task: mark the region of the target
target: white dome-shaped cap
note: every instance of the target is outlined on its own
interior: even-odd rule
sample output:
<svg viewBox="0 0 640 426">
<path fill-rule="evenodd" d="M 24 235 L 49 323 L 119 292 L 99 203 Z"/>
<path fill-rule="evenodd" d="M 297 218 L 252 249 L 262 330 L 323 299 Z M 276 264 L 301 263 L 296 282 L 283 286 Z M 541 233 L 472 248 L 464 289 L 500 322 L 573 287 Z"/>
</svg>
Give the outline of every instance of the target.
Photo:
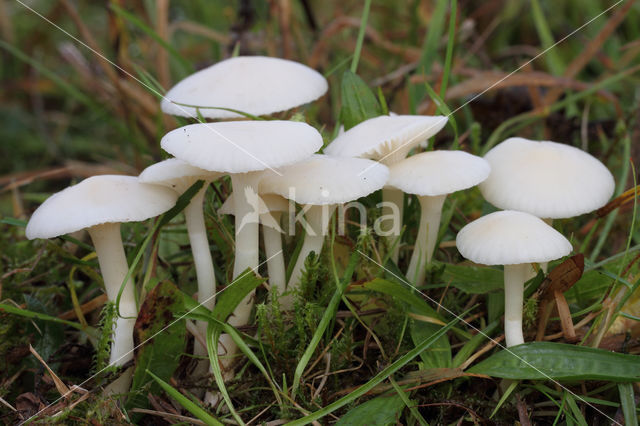
<svg viewBox="0 0 640 426">
<path fill-rule="evenodd" d="M 456 238 L 456 245 L 462 256 L 476 263 L 488 265 L 503 265 L 546 262 L 568 255 L 572 250 L 570 242 L 561 234 L 539 218 L 527 213 L 515 211 L 499 211 L 484 216 L 468 224 L 459 231 Z"/>
<path fill-rule="evenodd" d="M 270 171 L 265 171 L 260 182 L 260 193 L 274 193 L 286 198 L 290 197 L 296 202 L 301 204 L 320 205 L 345 203 L 367 195 L 383 187 L 388 178 L 388 167 L 371 160 L 345 157 L 334 157 L 320 154 L 316 154 L 310 158 L 289 166 L 281 168 L 282 177 Z"/>
<path fill-rule="evenodd" d="M 288 165 L 308 157 L 319 149 L 323 142 L 320 133 L 308 124 L 300 122 L 273 120 L 275 121 L 240 121 L 192 124 L 172 130 L 162 138 L 161 145 L 164 150 L 187 163 L 205 170 L 229 173 L 243 173 Z"/>
<path fill-rule="evenodd" d="M 207 181 L 215 180 L 222 174 L 208 171 L 191 165 L 186 162 L 176 158 L 171 158 L 149 166 L 143 170 L 138 177 L 140 182 L 165 186 L 180 192 L 184 191 L 197 180 L 201 179 Z"/>
<path fill-rule="evenodd" d="M 53 195 L 37 208 L 27 224 L 26 233 L 27 238 L 51 238 L 105 223 L 115 223 L 141 221 L 161 214 L 173 207 L 177 199 L 176 192 L 164 187 L 139 182 L 137 176 L 101 175 L 88 178 L 79 183 Z"/>
<path fill-rule="evenodd" d="M 401 115 L 389 116 L 383 115 L 362 122 L 340 135 L 324 149 L 325 154 L 344 157 L 361 157 L 374 159 L 389 164 L 405 158 L 409 151 L 421 142 L 431 137 L 441 130 L 447 122 L 447 116 L 433 116 Z"/>
<path fill-rule="evenodd" d="M 243 116 L 230 111 L 203 107 L 219 107 L 232 109 L 255 115 L 265 115 L 287 110 L 310 102 L 322 96 L 328 89 L 327 80 L 318 72 L 297 62 L 277 58 L 258 56 L 246 56 L 232 58 L 219 62 L 184 79 L 168 91 L 161 104 L 162 111 L 169 114 L 187 117 L 197 117 L 196 108 L 180 105 L 176 103 L 198 106 L 202 117 L 219 119 L 238 118 Z"/>
<path fill-rule="evenodd" d="M 487 161 L 481 158 L 462 151 L 431 151 L 415 155 L 389 166 L 389 178 L 386 186 L 392 186 L 401 190 L 406 193 L 424 196 L 435 196 L 448 194 L 474 186 L 486 179 L 490 172 L 490 167 Z"/>
<path fill-rule="evenodd" d="M 489 151 L 484 158 L 491 164 L 491 174 L 479 187 L 485 199 L 498 208 L 524 211 L 543 218 L 567 218 L 587 213 L 603 206 L 611 197 L 615 188 L 614 178 L 607 168 L 598 160 L 589 154 L 579 149 L 568 145 L 547 141 L 534 141 L 521 138 L 509 138 Z"/>
</svg>

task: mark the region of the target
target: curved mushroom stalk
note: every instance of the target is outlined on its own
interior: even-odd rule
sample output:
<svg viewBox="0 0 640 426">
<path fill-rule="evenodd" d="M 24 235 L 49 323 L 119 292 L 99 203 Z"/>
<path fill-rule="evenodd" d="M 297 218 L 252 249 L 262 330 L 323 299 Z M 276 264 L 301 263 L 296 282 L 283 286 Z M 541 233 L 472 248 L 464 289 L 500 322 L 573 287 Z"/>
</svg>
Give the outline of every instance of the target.
<svg viewBox="0 0 640 426">
<path fill-rule="evenodd" d="M 409 266 L 406 275 L 408 279 L 416 285 L 421 285 L 424 281 L 426 272 L 425 268 L 431 261 L 437 240 L 440 225 L 442 209 L 447 194 L 436 196 L 418 196 L 421 207 L 421 213 L 419 229 Z"/>
<path fill-rule="evenodd" d="M 272 289 L 280 295 L 286 290 L 286 272 L 284 263 L 284 259 L 282 247 L 282 236 L 280 232 L 272 227 L 263 224 L 262 229 L 269 280 Z M 280 224 L 281 212 L 271 211 L 270 214 L 276 224 Z"/>
<path fill-rule="evenodd" d="M 330 219 L 336 206 L 334 203 L 330 205 L 311 205 L 305 213 L 305 218 L 308 224 L 306 231 L 305 238 L 294 267 L 287 287 L 288 292 L 299 288 L 304 268 L 304 264 L 306 259 L 311 252 L 315 252 L 319 256 L 322 250 Z M 283 310 L 291 310 L 293 307 L 293 302 L 294 298 L 292 294 L 288 294 L 280 299 L 281 305 Z"/>
<path fill-rule="evenodd" d="M 87 228 L 95 248 L 109 301 L 116 302 L 120 288 L 128 272 L 128 267 L 120 232 L 120 223 L 107 223 Z M 133 331 L 137 316 L 137 309 L 134 292 L 134 285 L 131 277 L 126 283 L 122 292 L 118 311 L 119 315 L 113 330 L 113 337 L 110 356 L 110 365 L 121 366 L 133 358 Z"/>
<path fill-rule="evenodd" d="M 390 257 L 393 262 L 397 263 L 399 258 L 400 238 L 400 234 L 402 226 L 403 209 L 404 201 L 404 191 L 390 187 L 386 187 L 382 189 L 382 194 L 383 204 L 381 210 L 381 216 L 389 216 L 393 218 L 391 225 L 389 226 L 388 221 L 382 222 L 381 227 L 383 232 L 390 234 L 386 236 L 388 248 L 391 248 L 391 255 Z M 391 203 L 397 207 L 397 210 L 394 209 L 386 203 Z M 398 212 L 396 217 L 396 211 Z"/>
<path fill-rule="evenodd" d="M 203 212 L 203 203 L 207 185 L 205 185 L 192 199 L 184 211 L 185 219 L 195 267 L 198 286 L 198 302 L 211 311 L 215 305 L 215 300 L 216 282 L 213 263 L 206 231 Z M 194 355 L 201 356 L 206 356 L 208 350 L 195 339 L 194 346 Z M 204 321 L 197 321 L 196 324 L 201 335 L 206 336 L 207 323 Z"/>
</svg>

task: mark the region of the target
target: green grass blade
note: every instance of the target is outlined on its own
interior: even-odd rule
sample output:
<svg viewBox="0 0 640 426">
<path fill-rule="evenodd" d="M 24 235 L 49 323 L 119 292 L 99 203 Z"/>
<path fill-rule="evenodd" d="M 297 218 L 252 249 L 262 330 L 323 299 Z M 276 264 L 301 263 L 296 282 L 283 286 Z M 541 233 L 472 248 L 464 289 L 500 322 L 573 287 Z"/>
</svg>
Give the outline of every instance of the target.
<svg viewBox="0 0 640 426">
<path fill-rule="evenodd" d="M 459 144 L 458 137 L 458 132 L 457 123 L 450 109 L 446 104 L 442 98 L 437 94 L 429 84 L 425 82 L 424 86 L 428 94 L 432 99 L 435 103 L 437 107 L 436 111 L 441 113 L 447 117 L 450 124 L 454 131 L 454 140 L 450 149 L 454 150 L 458 149 Z"/>
<path fill-rule="evenodd" d="M 168 395 L 180 403 L 180 405 L 206 424 L 212 426 L 223 426 L 223 424 L 212 416 L 201 407 L 164 381 L 152 373 L 151 371 L 147 370 L 147 373 L 159 384 Z"/>
<path fill-rule="evenodd" d="M 435 8 L 430 18 L 426 35 L 423 43 L 422 50 L 417 69 L 415 74 L 429 75 L 432 66 L 437 56 L 439 44 L 444 31 L 445 18 L 448 4 L 448 0 L 437 0 Z M 415 111 L 415 106 L 423 99 L 425 92 L 420 84 L 416 86 L 410 85 L 410 97 L 411 110 Z"/>
<path fill-rule="evenodd" d="M 230 325 L 215 318 L 210 318 L 210 320 L 217 324 L 225 333 L 229 334 L 238 347 L 259 370 L 263 375 L 269 384 L 275 397 L 278 402 L 278 404 L 282 406 L 282 400 L 280 396 L 281 391 L 278 388 L 276 383 L 272 379 L 267 370 L 256 355 L 246 343 L 238 331 Z"/>
<path fill-rule="evenodd" d="M 232 402 L 225 384 L 220 365 L 220 362 L 217 350 L 219 340 L 221 333 L 221 329 L 213 321 L 208 323 L 206 341 L 211 368 L 217 385 L 222 396 L 232 416 L 239 424 L 243 425 L 245 424 L 236 411 Z"/>
<path fill-rule="evenodd" d="M 78 330 L 87 332 L 94 329 L 90 327 L 85 329 L 81 324 L 74 322 L 65 320 L 52 316 L 45 314 L 24 309 L 4 303 L 0 303 L 0 313 L 7 313 L 16 315 L 21 316 L 26 318 L 35 319 L 46 321 L 54 322 L 66 325 L 74 328 Z M 94 336 L 98 336 L 95 333 Z"/>
<path fill-rule="evenodd" d="M 625 420 L 625 426 L 638 426 L 638 418 L 637 409 L 635 401 L 634 391 L 632 383 L 625 383 L 621 384 L 618 384 L 618 390 L 619 392 L 621 405 Z"/>
<path fill-rule="evenodd" d="M 143 255 L 145 252 L 146 248 L 153 237 L 163 226 L 167 224 L 188 205 L 191 200 L 204 184 L 204 180 L 198 180 L 179 197 L 175 205 L 169 210 L 159 217 L 155 225 L 144 240 L 140 246 L 119 289 L 115 303 L 116 309 L 118 316 L 121 316 L 119 310 L 121 296 L 124 290 L 125 285 L 132 276 L 134 271 Z"/>
<path fill-rule="evenodd" d="M 292 384 L 291 395 L 294 399 L 305 369 L 323 336 L 325 331 L 334 319 L 335 313 L 343 293 L 350 281 L 358 260 L 360 257 L 358 251 L 354 251 L 351 256 L 347 268 L 341 281 L 337 283 L 336 289 L 307 347 L 296 367 Z"/>
<path fill-rule="evenodd" d="M 552 74 L 558 76 L 562 74 L 565 67 L 557 50 L 552 47 L 555 43 L 543 11 L 538 0 L 531 0 L 531 5 L 534 22 L 543 50 L 548 49 L 544 55 L 546 61 Z"/>
<path fill-rule="evenodd" d="M 363 43 L 367 25 L 370 8 L 371 4 L 371 0 L 365 0 L 363 11 L 355 49 L 353 56 L 352 62 L 350 68 L 351 72 L 356 73 L 359 61 Z"/>
<path fill-rule="evenodd" d="M 622 165 L 619 176 L 617 176 L 617 183 L 613 197 L 616 197 L 623 193 L 626 185 L 631 163 L 627 161 L 623 159 L 629 159 L 631 154 L 631 137 L 627 134 L 621 141 L 623 148 L 622 159 Z M 593 249 L 589 258 L 591 261 L 595 261 L 607 241 L 607 239 L 617 217 L 619 210 L 617 209 L 607 216 L 603 227 L 598 237 L 596 244 Z M 631 238 L 633 234 L 633 224 L 632 222 L 627 248 L 630 246 Z M 634 197 L 634 201 L 638 198 Z"/>
<path fill-rule="evenodd" d="M 182 74 L 188 74 L 194 71 L 190 63 L 186 61 L 174 47 L 165 40 L 160 37 L 156 32 L 137 17 L 116 4 L 112 2 L 109 5 L 110 9 L 114 11 L 118 15 L 132 24 L 150 37 L 169 53 L 177 62 L 180 66 Z"/>
<path fill-rule="evenodd" d="M 448 80 L 451 72 L 451 68 L 455 43 L 455 36 L 457 12 L 457 0 L 451 0 L 447 46 L 445 59 L 440 90 L 440 97 L 444 99 L 447 87 L 448 87 Z"/>
<path fill-rule="evenodd" d="M 398 384 L 392 376 L 390 375 L 389 380 L 397 394 L 401 399 L 405 405 L 410 411 L 412 415 L 418 423 L 422 426 L 429 426 L 428 422 L 427 422 L 419 412 L 412 401 L 409 398 L 405 392 Z"/>
<path fill-rule="evenodd" d="M 484 328 L 481 333 L 478 333 L 474 336 L 459 350 L 455 356 L 452 361 L 452 367 L 456 368 L 459 367 L 473 354 L 480 344 L 484 342 L 493 332 L 499 328 L 500 322 L 496 320 L 491 323 Z"/>
<path fill-rule="evenodd" d="M 411 350 L 390 365 L 385 368 L 366 383 L 356 390 L 313 413 L 303 418 L 287 423 L 287 425 L 294 426 L 307 424 L 319 419 L 344 406 L 354 401 L 361 396 L 368 392 L 384 380 L 393 374 L 412 360 L 424 350 L 428 348 L 442 336 L 443 336 L 463 317 L 469 312 L 467 311 L 454 319 L 436 333 Z"/>
<path fill-rule="evenodd" d="M 565 392 L 565 396 L 567 404 L 577 424 L 581 426 L 588 426 L 588 424 L 576 402 L 574 396 L 569 392 Z"/>
</svg>

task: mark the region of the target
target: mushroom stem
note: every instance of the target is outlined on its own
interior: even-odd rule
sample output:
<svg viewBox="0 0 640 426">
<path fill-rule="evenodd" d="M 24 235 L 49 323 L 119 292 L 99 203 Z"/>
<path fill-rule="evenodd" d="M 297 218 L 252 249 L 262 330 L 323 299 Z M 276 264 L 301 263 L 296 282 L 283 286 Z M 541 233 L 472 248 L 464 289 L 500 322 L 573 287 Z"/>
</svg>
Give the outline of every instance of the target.
<svg viewBox="0 0 640 426">
<path fill-rule="evenodd" d="M 505 265 L 504 270 L 505 302 L 505 319 L 504 321 L 506 346 L 509 347 L 524 343 L 522 327 L 523 296 L 524 288 L 524 284 L 530 272 L 531 265 L 528 262 L 523 264 Z"/>
<path fill-rule="evenodd" d="M 259 199 L 257 191 L 257 172 L 231 174 L 232 185 L 234 193 L 235 227 L 235 257 L 233 275 L 234 282 L 247 269 L 255 270 L 259 262 L 259 253 L 258 249 L 259 237 Z M 218 353 L 225 356 L 221 358 L 225 380 L 232 376 L 233 370 L 229 368 L 233 362 L 234 357 L 237 351 L 237 346 L 228 334 L 221 334 L 218 344 Z M 252 310 L 254 291 L 252 291 L 240 302 L 228 320 L 229 324 L 235 327 L 247 324 Z"/>
<path fill-rule="evenodd" d="M 389 247 L 392 247 L 391 259 L 396 263 L 398 263 L 400 243 L 399 239 L 402 226 L 402 222 L 404 198 L 404 192 L 395 188 L 382 188 L 382 196 L 383 202 L 380 215 L 393 217 L 390 226 L 388 220 L 381 223 L 382 232 L 391 233 L 386 236 Z M 395 216 L 395 209 L 387 203 L 397 206 L 398 217 Z"/>
<path fill-rule="evenodd" d="M 120 223 L 107 223 L 87 228 L 95 248 L 109 301 L 116 302 L 120 288 L 128 272 L 128 267 L 120 232 Z M 113 337 L 110 356 L 110 364 L 118 366 L 123 365 L 133 358 L 133 331 L 137 316 L 137 308 L 135 299 L 133 282 L 130 277 L 126 283 L 121 296 L 119 307 L 119 315 L 113 330 Z"/>
<path fill-rule="evenodd" d="M 203 209 L 204 196 L 207 188 L 206 184 L 191 200 L 184 212 L 188 234 L 195 266 L 198 286 L 198 302 L 211 311 L 215 305 L 215 298 L 216 282 L 213 263 L 204 220 Z M 194 344 L 194 355 L 207 355 L 207 349 L 196 340 Z M 202 335 L 206 336 L 207 323 L 204 321 L 197 321 L 196 324 L 199 331 Z"/>
<path fill-rule="evenodd" d="M 315 252 L 318 256 L 320 255 L 328 228 L 330 218 L 337 205 L 333 204 L 331 205 L 311 205 L 305 213 L 305 218 L 308 224 L 303 244 L 290 277 L 287 288 L 290 291 L 296 289 L 300 286 L 305 260 L 311 252 Z M 293 306 L 293 296 L 290 294 L 281 299 L 281 305 L 284 310 L 290 310 Z"/>
<path fill-rule="evenodd" d="M 234 279 L 241 275 L 247 268 L 254 269 L 257 267 L 259 258 L 258 249 L 259 201 L 255 173 L 239 173 L 231 175 L 232 185 L 234 193 L 235 225 L 235 256 L 233 276 Z"/>
<path fill-rule="evenodd" d="M 282 238 L 281 233 L 269 226 L 262 225 L 262 230 L 269 280 L 270 285 L 281 295 L 286 290 L 286 276 L 282 246 Z M 274 211 L 269 213 L 279 225 L 281 216 L 281 212 Z"/>
<path fill-rule="evenodd" d="M 419 229 L 413 252 L 410 261 L 406 276 L 411 281 L 416 285 L 421 285 L 424 280 L 426 271 L 425 268 L 431 261 L 437 240 L 441 218 L 442 208 L 447 195 L 439 195 L 437 196 L 417 196 L 421 206 L 421 213 Z"/>
</svg>

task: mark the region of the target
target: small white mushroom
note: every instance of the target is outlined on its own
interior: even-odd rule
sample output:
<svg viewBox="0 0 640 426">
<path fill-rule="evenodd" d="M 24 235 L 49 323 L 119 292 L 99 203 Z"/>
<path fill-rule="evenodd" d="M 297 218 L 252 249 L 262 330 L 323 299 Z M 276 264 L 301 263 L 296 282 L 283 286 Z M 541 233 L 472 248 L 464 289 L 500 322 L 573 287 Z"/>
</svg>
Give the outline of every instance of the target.
<svg viewBox="0 0 640 426">
<path fill-rule="evenodd" d="M 136 177 L 126 176 L 104 175 L 88 178 L 49 197 L 33 214 L 27 225 L 26 234 L 27 238 L 51 238 L 84 229 L 88 231 L 94 244 L 108 299 L 114 303 L 128 272 L 128 267 L 120 232 L 120 223 L 140 221 L 162 214 L 173 206 L 177 199 L 177 194 L 169 189 L 155 185 L 140 183 Z M 110 364 L 121 366 L 133 358 L 133 330 L 138 312 L 134 292 L 134 281 L 129 277 L 123 289 L 118 310 L 120 314 L 116 321 L 110 357 Z"/>
<path fill-rule="evenodd" d="M 397 188 L 408 194 L 417 194 L 421 207 L 419 231 L 406 275 L 408 279 L 418 286 L 423 283 L 425 275 L 425 267 L 430 263 L 436 244 L 440 222 L 443 203 L 448 194 L 474 186 L 486 179 L 490 171 L 489 164 L 481 158 L 462 151 L 432 151 L 415 155 L 389 166 L 390 175 L 387 185 Z"/>
<path fill-rule="evenodd" d="M 327 80 L 318 72 L 302 64 L 284 59 L 260 56 L 240 56 L 221 61 L 182 80 L 168 91 L 161 105 L 163 111 L 168 114 L 196 118 L 198 110 L 203 117 L 218 119 L 229 119 L 242 118 L 240 114 L 219 108 L 231 109 L 258 116 L 283 111 L 314 101 L 326 93 L 328 86 Z M 197 110 L 186 105 L 199 106 Z"/>
<path fill-rule="evenodd" d="M 310 158 L 281 169 L 282 175 L 277 175 L 269 171 L 265 171 L 260 183 L 261 192 L 274 193 L 304 205 L 304 216 L 308 225 L 304 241 L 286 288 L 291 290 L 299 287 L 305 260 L 312 251 L 319 255 L 321 251 L 331 215 L 337 205 L 348 202 L 367 195 L 383 187 L 388 177 L 388 168 L 374 161 L 364 159 L 332 156 L 317 154 Z M 281 299 L 283 309 L 292 309 L 293 299 L 290 295 Z"/>
<path fill-rule="evenodd" d="M 523 211 L 545 219 L 569 218 L 590 212 L 605 205 L 614 192 L 615 184 L 613 176 L 601 162 L 589 154 L 577 148 L 564 144 L 547 141 L 535 141 L 522 138 L 510 138 L 491 149 L 484 157 L 491 166 L 491 174 L 479 187 L 485 199 L 498 208 Z"/>
<path fill-rule="evenodd" d="M 447 123 L 447 116 L 428 116 L 394 115 L 376 117 L 362 122 L 340 135 L 325 148 L 324 152 L 329 155 L 345 157 L 359 157 L 377 160 L 388 166 L 403 160 L 413 148 L 438 133 Z M 399 251 L 398 239 L 402 225 L 402 214 L 404 195 L 401 191 L 394 188 L 383 188 L 383 197 L 382 218 L 392 218 L 391 222 L 385 219 L 382 231 L 387 235 L 389 246 L 393 248 L 391 258 L 397 263 Z"/>
<path fill-rule="evenodd" d="M 272 120 L 274 121 L 239 121 L 193 124 L 172 130 L 162 138 L 161 145 L 164 150 L 194 166 L 210 171 L 230 174 L 234 193 L 235 225 L 235 256 L 233 278 L 238 278 L 246 269 L 256 270 L 259 261 L 258 241 L 259 207 L 258 186 L 262 170 L 271 169 L 278 173 L 275 169 L 309 157 L 322 146 L 322 138 L 317 130 L 305 123 L 300 122 Z M 227 322 L 234 326 L 247 325 L 253 304 L 253 291 L 240 303 Z M 238 349 L 235 343 L 225 333 L 220 340 L 220 352 L 229 355 L 224 362 L 227 367 Z"/>
<path fill-rule="evenodd" d="M 539 218 L 528 213 L 513 211 L 498 211 L 482 217 L 468 224 L 460 230 L 455 241 L 461 255 L 476 263 L 488 265 L 504 265 L 505 307 L 505 338 L 507 347 L 523 343 L 522 318 L 524 284 L 531 275 L 532 262 L 547 262 L 568 255 L 573 248 L 567 239 Z"/>
<path fill-rule="evenodd" d="M 210 182 L 218 178 L 222 174 L 215 172 L 210 172 L 193 166 L 179 159 L 173 158 L 155 164 L 146 168 L 138 177 L 141 182 L 146 183 L 160 185 L 170 188 L 180 195 L 198 180 L 203 180 L 207 183 L 194 195 L 190 202 L 184 210 L 185 220 L 195 266 L 198 286 L 198 302 L 211 311 L 215 305 L 216 283 L 213 261 L 211 255 L 206 229 L 203 212 L 204 195 Z M 194 354 L 199 356 L 206 355 L 206 349 L 196 340 L 194 344 Z M 201 334 L 205 337 L 207 324 L 203 321 L 197 321 L 197 327 Z"/>
</svg>

